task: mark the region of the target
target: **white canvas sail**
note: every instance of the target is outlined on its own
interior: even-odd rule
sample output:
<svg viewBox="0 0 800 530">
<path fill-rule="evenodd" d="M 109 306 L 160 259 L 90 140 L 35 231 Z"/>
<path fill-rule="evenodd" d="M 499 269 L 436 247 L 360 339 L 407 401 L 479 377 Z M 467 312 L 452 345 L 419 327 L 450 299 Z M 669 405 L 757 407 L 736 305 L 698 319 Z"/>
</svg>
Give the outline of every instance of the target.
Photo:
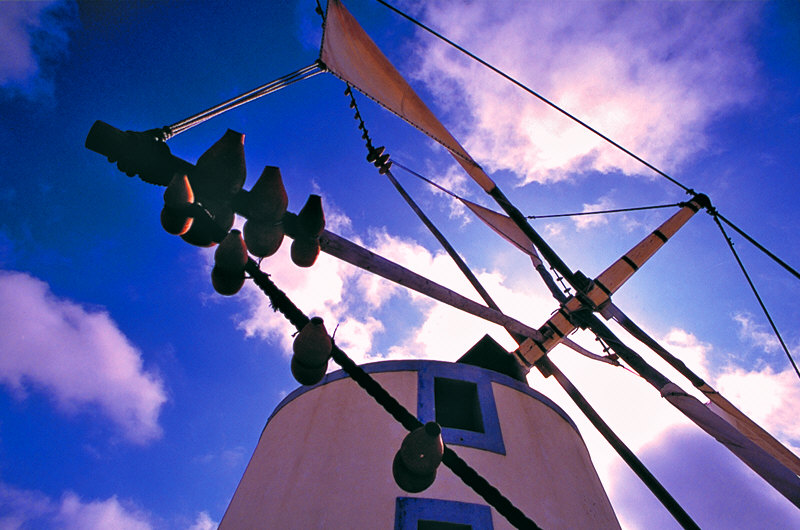
<svg viewBox="0 0 800 530">
<path fill-rule="evenodd" d="M 320 59 L 328 70 L 430 136 L 445 147 L 465 170 L 484 190 L 489 191 L 495 187 L 494 183 L 435 116 L 356 21 L 339 0 L 330 0 L 328 4 Z"/>
<path fill-rule="evenodd" d="M 329 0 L 320 59 L 329 71 L 427 134 L 445 147 L 465 170 L 486 192 L 499 191 L 493 181 L 463 148 L 419 97 L 342 4 L 339 0 Z M 670 389 L 662 388 L 662 395 L 703 429 L 716 438 L 792 502 L 800 508 L 800 479 L 798 475 L 729 423 L 669 382 Z M 635 247 L 598 277 L 607 289 L 594 289 L 596 295 L 606 301 L 609 295 L 618 289 L 674 232 L 671 225 L 682 226 L 699 208 L 698 204 L 690 208 L 684 207 L 668 221 L 657 232 Z M 480 218 L 501 235 L 526 253 L 536 252 L 532 241 L 513 220 L 472 203 L 464 203 Z"/>
</svg>

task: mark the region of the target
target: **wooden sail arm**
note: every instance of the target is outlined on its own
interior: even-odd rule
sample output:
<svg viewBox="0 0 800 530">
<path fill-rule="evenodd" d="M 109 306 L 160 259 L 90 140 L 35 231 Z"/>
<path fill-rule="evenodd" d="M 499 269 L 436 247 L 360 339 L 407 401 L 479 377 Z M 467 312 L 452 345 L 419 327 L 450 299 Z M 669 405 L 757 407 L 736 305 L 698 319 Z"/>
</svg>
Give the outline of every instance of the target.
<svg viewBox="0 0 800 530">
<path fill-rule="evenodd" d="M 325 229 L 319 238 L 321 251 L 353 265 L 444 303 L 504 327 L 515 333 L 538 340 L 542 339 L 539 331 L 516 320 L 494 309 L 485 306 L 428 279 Z M 288 230 L 286 235 L 293 236 Z"/>
<path fill-rule="evenodd" d="M 535 364 L 556 346 L 569 340 L 567 336 L 578 328 L 571 314 L 586 310 L 585 306 L 576 297 L 570 297 L 539 329 L 540 339 L 527 338 L 520 346 L 519 353 L 531 366 Z M 545 369 L 544 375 L 549 375 Z"/>
<path fill-rule="evenodd" d="M 529 368 L 548 351 L 560 343 L 584 354 L 585 350 L 566 337 L 576 328 L 567 317 L 566 311 L 559 311 L 538 330 L 504 314 L 500 311 L 487 307 L 399 265 L 330 231 L 326 230 L 319 236 L 320 250 L 343 261 L 425 295 L 431 298 L 478 317 L 501 326 L 517 335 L 526 337 L 514 355 L 522 365 Z M 578 311 L 580 307 L 578 300 L 570 299 L 567 304 L 569 310 Z M 294 214 L 288 212 L 284 217 L 284 227 L 291 227 Z M 290 228 L 286 230 L 288 237 L 294 237 Z"/>
<path fill-rule="evenodd" d="M 698 194 L 680 208 L 681 209 L 599 275 L 589 286 L 585 292 L 586 296 L 596 308 L 600 309 L 609 302 L 610 296 L 614 293 L 687 222 L 702 208 L 710 207 L 710 202 L 707 196 Z"/>
</svg>

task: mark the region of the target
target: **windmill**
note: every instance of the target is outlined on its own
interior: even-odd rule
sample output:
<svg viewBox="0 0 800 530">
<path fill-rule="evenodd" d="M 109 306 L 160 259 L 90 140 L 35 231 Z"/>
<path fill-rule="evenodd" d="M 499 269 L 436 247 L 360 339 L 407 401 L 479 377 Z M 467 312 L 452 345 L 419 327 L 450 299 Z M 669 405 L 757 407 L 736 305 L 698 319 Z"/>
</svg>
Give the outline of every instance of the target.
<svg viewBox="0 0 800 530">
<path fill-rule="evenodd" d="M 727 445 L 787 497 L 797 504 L 797 460 L 696 376 L 687 371 L 690 381 L 729 415 L 733 423 L 724 420 L 642 361 L 640 357 L 612 334 L 595 313 L 614 319 L 670 360 L 679 371 L 685 368 L 630 321 L 611 301 L 611 295 L 695 213 L 703 207 L 723 221 L 703 195 L 692 192 L 690 197 L 668 221 L 593 280 L 568 268 L 487 175 L 420 100 L 348 14 L 339 1 L 328 5 L 321 61 L 172 126 L 142 133 L 121 132 L 99 121 L 91 131 L 86 146 L 114 159 L 125 172 L 139 174 L 144 181 L 167 186 L 163 219 L 166 229 L 170 219 L 192 220 L 190 228 L 178 221 L 175 233 L 187 228 L 184 238 L 195 244 L 222 243 L 218 252 L 215 287 L 230 284 L 217 290 L 230 295 L 247 272 L 262 288 L 272 289 L 255 261 L 243 254 L 240 236 L 231 230 L 233 211 L 248 218 L 249 223 L 277 226 L 279 219 L 284 233 L 310 249 L 306 256 L 316 255 L 317 249 L 425 293 L 505 327 L 519 342 L 519 348 L 512 353 L 521 365 L 555 377 L 602 431 L 603 423 L 546 354 L 558 343 L 571 344 L 567 336 L 578 327 L 592 329 L 615 354 L 604 359 L 609 362 L 625 362 L 700 426 Z M 324 68 L 347 81 L 346 91 L 367 147 L 367 157 L 400 188 L 392 173 L 391 159 L 386 152 L 373 146 L 350 86 L 375 99 L 443 144 L 470 176 L 496 201 L 506 215 L 467 203 L 475 214 L 528 254 L 560 304 L 560 309 L 546 324 L 534 329 L 504 315 L 483 289 L 484 307 L 411 273 L 328 231 L 306 219 L 322 217 L 318 214 L 258 214 L 250 198 L 257 188 L 243 193 L 241 170 L 236 170 L 237 161 L 243 157 L 241 135 L 227 134 L 193 165 L 170 155 L 165 140 L 226 110 L 301 79 L 320 73 Z M 678 520 L 690 527 L 691 522 L 683 511 L 613 435 L 605 433 L 611 444 L 637 471 Z M 568 282 L 575 294 L 567 297 L 549 277 L 539 254 Z M 221 188 L 214 186 L 218 168 L 233 168 Z M 295 326 L 305 328 L 307 317 L 288 307 Z M 296 260 L 301 265 L 314 263 L 312 257 Z M 319 210 L 313 198 L 307 212 Z M 175 174 L 186 173 L 187 179 L 174 179 Z M 734 423 L 745 425 L 741 433 Z M 458 260 L 451 246 L 447 251 Z M 334 360 L 341 357 L 333 348 Z M 406 427 L 419 428 L 411 421 Z"/>
</svg>

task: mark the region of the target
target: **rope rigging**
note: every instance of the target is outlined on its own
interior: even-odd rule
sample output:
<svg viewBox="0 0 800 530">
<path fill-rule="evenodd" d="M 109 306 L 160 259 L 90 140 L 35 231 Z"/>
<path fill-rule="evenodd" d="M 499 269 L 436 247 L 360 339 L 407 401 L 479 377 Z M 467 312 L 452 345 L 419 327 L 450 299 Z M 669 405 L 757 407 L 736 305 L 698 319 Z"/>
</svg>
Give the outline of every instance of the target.
<svg viewBox="0 0 800 530">
<path fill-rule="evenodd" d="M 699 528 L 690 516 L 605 422 L 571 382 L 549 357 L 543 357 L 537 365 L 544 375 L 553 375 L 568 395 L 598 431 L 683 528 Z M 499 307 L 459 255 L 442 234 L 401 186 L 391 173 L 392 162 L 382 147 L 375 150 L 349 84 L 343 93 L 350 98 L 350 108 L 355 110 L 354 117 L 357 121 L 368 150 L 367 160 L 374 163 L 381 174 L 385 174 L 397 190 L 424 224 L 445 249 L 448 254 L 490 308 L 500 311 Z M 588 357 L 622 367 L 636 375 L 640 375 L 619 363 L 616 352 L 604 357 L 597 356 L 580 348 L 579 352 Z M 456 198 L 457 196 L 407 167 L 398 164 L 398 166 Z M 505 329 L 520 346 L 524 343 L 526 337 L 507 328 Z M 563 302 L 566 298 L 553 283 L 551 291 L 555 298 Z M 516 357 L 525 366 L 532 367 L 516 349 Z M 604 351 L 610 351 L 598 334 L 598 341 L 604 345 Z M 552 284 L 552 279 L 545 271 L 542 275 L 545 281 L 549 278 Z"/>
<path fill-rule="evenodd" d="M 800 273 L 764 247 L 720 213 L 715 211 L 714 216 L 732 228 L 749 242 L 798 279 L 800 279 Z"/>
<path fill-rule="evenodd" d="M 557 218 L 593 215 L 606 214 L 639 211 L 656 209 L 669 208 L 681 206 L 682 202 L 668 204 L 624 208 L 601 210 L 589 211 L 570 213 L 538 215 L 528 215 L 526 218 L 536 220 L 534 219 Z"/>
<path fill-rule="evenodd" d="M 509 75 L 423 23 L 383 0 L 376 1 L 457 50 L 500 76 L 541 101 L 594 134 L 680 188 L 689 195 L 696 195 L 695 191 L 681 183 L 662 170 L 642 158 L 587 123 Z M 733 224 L 721 214 L 717 213 L 721 220 L 738 232 L 752 244 L 779 264 L 797 278 L 800 279 L 800 273 L 795 269 L 791 267 Z M 530 216 L 531 219 L 540 218 L 545 216 Z"/>
<path fill-rule="evenodd" d="M 719 216 L 712 213 L 714 219 L 736 260 L 750 288 L 755 296 L 775 335 L 798 377 L 800 379 L 800 371 L 778 329 L 764 303 L 761 297 L 735 248 L 733 242 L 726 232 L 720 221 Z"/>
<path fill-rule="evenodd" d="M 273 81 L 230 99 L 194 115 L 163 128 L 159 131 L 161 140 L 166 141 L 176 135 L 232 109 L 287 87 L 296 82 L 307 79 L 324 72 L 319 63 L 315 63 L 285 75 Z"/>
</svg>

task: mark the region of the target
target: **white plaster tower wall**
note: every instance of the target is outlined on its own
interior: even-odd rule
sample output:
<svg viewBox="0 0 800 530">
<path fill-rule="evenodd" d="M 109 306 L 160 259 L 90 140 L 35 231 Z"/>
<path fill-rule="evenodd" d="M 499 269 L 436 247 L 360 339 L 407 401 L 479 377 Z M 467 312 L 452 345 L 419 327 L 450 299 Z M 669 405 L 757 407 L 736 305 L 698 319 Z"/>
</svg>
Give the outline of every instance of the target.
<svg viewBox="0 0 800 530">
<path fill-rule="evenodd" d="M 337 528 L 416 529 L 419 520 L 471 525 L 475 528 L 511 529 L 511 525 L 447 468 L 440 465 L 434 484 L 421 493 L 410 494 L 397 487 L 392 475 L 392 461 L 407 431 L 343 372 L 333 372 L 315 387 L 304 387 L 287 396 L 268 421 L 242 479 L 220 524 L 221 529 L 272 528 L 288 529 Z M 616 528 L 620 527 L 576 427 L 557 406 L 519 381 L 494 371 L 463 364 L 428 361 L 387 361 L 363 366 L 394 398 L 423 421 L 438 420 L 436 407 L 444 410 L 443 392 L 467 390 L 467 394 L 454 397 L 465 404 L 471 391 L 477 396 L 481 426 L 461 429 L 443 426 L 444 442 L 542 528 Z"/>
</svg>

